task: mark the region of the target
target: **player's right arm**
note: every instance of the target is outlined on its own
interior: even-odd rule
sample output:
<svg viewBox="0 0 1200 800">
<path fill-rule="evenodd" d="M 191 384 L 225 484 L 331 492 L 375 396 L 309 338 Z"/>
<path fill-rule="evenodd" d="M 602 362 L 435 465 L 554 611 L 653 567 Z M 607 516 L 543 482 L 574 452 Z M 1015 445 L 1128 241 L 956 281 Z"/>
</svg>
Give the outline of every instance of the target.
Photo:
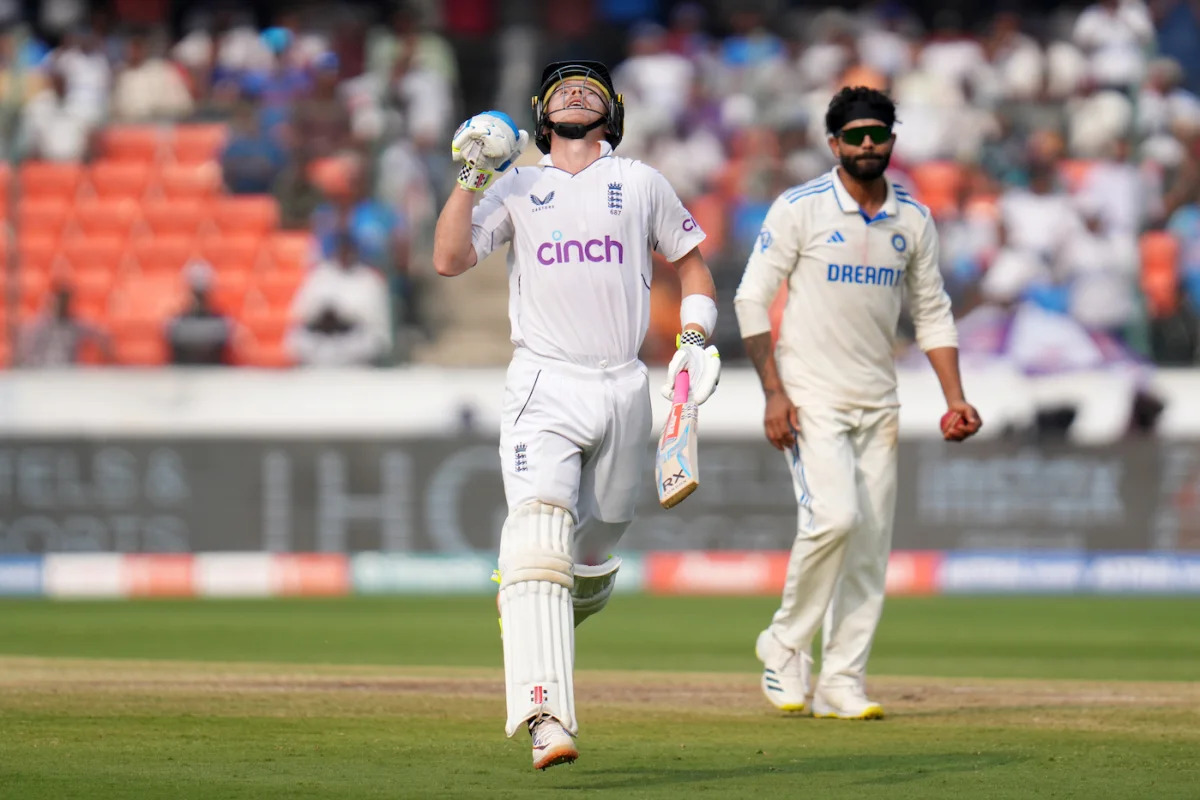
<svg viewBox="0 0 1200 800">
<path fill-rule="evenodd" d="M 772 347 L 769 309 L 781 285 L 795 267 L 800 253 L 800 235 L 792 205 L 781 196 L 771 206 L 752 251 L 734 300 L 735 311 L 746 350 L 758 373 L 765 397 L 764 429 L 769 442 L 780 450 L 793 446 L 799 427 L 798 415 L 783 386 Z"/>
<path fill-rule="evenodd" d="M 508 170 L 524 149 L 528 139 L 527 132 L 518 129 L 507 115 L 497 111 L 488 111 L 470 118 L 456 130 L 452 143 L 452 154 L 455 161 L 461 163 L 456 186 L 448 198 L 436 223 L 433 260 L 435 269 L 442 276 L 462 275 L 498 246 L 512 237 L 512 226 L 502 196 L 493 180 Z M 475 200 L 482 196 L 482 200 L 476 208 Z"/>
<path fill-rule="evenodd" d="M 437 220 L 434 239 L 433 262 L 436 272 L 443 276 L 455 276 L 463 273 L 477 264 L 477 255 L 472 242 L 472 217 L 478 194 L 456 186 L 451 192 Z"/>
</svg>

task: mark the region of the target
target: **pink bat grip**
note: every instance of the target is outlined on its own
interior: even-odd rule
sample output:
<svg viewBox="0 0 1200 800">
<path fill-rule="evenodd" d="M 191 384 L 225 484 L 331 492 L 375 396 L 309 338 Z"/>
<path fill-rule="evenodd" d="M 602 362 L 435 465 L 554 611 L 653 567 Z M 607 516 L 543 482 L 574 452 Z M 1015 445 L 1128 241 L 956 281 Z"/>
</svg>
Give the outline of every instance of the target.
<svg viewBox="0 0 1200 800">
<path fill-rule="evenodd" d="M 690 378 L 689 374 L 686 370 L 678 373 L 674 384 L 673 403 L 683 403 L 687 402 L 690 389 Z"/>
</svg>

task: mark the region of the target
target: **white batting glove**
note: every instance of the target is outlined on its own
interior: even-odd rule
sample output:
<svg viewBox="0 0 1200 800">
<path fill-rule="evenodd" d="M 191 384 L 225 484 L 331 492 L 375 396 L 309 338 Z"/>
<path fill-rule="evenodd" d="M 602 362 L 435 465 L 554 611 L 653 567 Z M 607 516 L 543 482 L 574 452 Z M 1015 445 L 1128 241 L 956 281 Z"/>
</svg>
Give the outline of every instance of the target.
<svg viewBox="0 0 1200 800">
<path fill-rule="evenodd" d="M 452 139 L 452 159 L 463 164 L 457 179 L 460 186 L 470 191 L 481 191 L 487 188 L 496 177 L 504 173 L 521 154 L 528 142 L 528 132 L 518 129 L 511 117 L 501 111 L 489 111 L 474 116 L 459 126 Z"/>
<path fill-rule="evenodd" d="M 690 391 L 690 399 L 697 404 L 702 404 L 712 395 L 719 381 L 721 365 L 720 355 L 715 344 L 704 347 L 694 344 L 681 343 L 668 368 L 667 381 L 661 389 L 661 393 L 669 400 L 673 399 L 675 377 L 684 369 L 689 373 Z"/>
</svg>

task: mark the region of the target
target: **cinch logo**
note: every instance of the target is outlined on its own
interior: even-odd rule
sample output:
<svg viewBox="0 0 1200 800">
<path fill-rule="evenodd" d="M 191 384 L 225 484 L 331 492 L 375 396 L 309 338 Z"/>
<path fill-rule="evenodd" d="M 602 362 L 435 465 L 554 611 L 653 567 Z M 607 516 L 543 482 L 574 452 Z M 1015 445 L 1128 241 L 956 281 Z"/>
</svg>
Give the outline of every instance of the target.
<svg viewBox="0 0 1200 800">
<path fill-rule="evenodd" d="M 693 231 L 697 227 L 693 218 L 689 217 L 683 221 L 682 225 L 682 229 L 687 232 Z"/>
<path fill-rule="evenodd" d="M 847 265 L 829 264 L 827 268 L 827 281 L 887 286 L 896 286 L 903 275 L 903 270 L 891 268 L 857 265 Z"/>
<path fill-rule="evenodd" d="M 623 264 L 623 244 L 607 235 L 603 240 L 593 239 L 583 242 L 576 240 L 562 241 L 562 231 L 554 231 L 551 241 L 540 244 L 536 251 L 539 263 L 549 265 L 557 263 L 612 262 Z"/>
</svg>

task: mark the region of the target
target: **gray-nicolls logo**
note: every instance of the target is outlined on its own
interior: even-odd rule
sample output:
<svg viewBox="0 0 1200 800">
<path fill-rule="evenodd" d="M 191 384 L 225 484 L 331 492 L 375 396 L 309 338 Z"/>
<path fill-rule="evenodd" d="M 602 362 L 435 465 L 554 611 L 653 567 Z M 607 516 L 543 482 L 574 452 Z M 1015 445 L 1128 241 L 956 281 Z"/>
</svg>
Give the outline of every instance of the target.
<svg viewBox="0 0 1200 800">
<path fill-rule="evenodd" d="M 613 182 L 608 185 L 608 207 L 611 215 L 620 215 L 622 210 L 623 201 L 622 196 L 622 184 Z"/>
<path fill-rule="evenodd" d="M 527 445 L 524 443 L 519 443 L 514 448 L 514 463 L 516 472 L 524 472 L 528 470 L 527 453 Z"/>
</svg>

